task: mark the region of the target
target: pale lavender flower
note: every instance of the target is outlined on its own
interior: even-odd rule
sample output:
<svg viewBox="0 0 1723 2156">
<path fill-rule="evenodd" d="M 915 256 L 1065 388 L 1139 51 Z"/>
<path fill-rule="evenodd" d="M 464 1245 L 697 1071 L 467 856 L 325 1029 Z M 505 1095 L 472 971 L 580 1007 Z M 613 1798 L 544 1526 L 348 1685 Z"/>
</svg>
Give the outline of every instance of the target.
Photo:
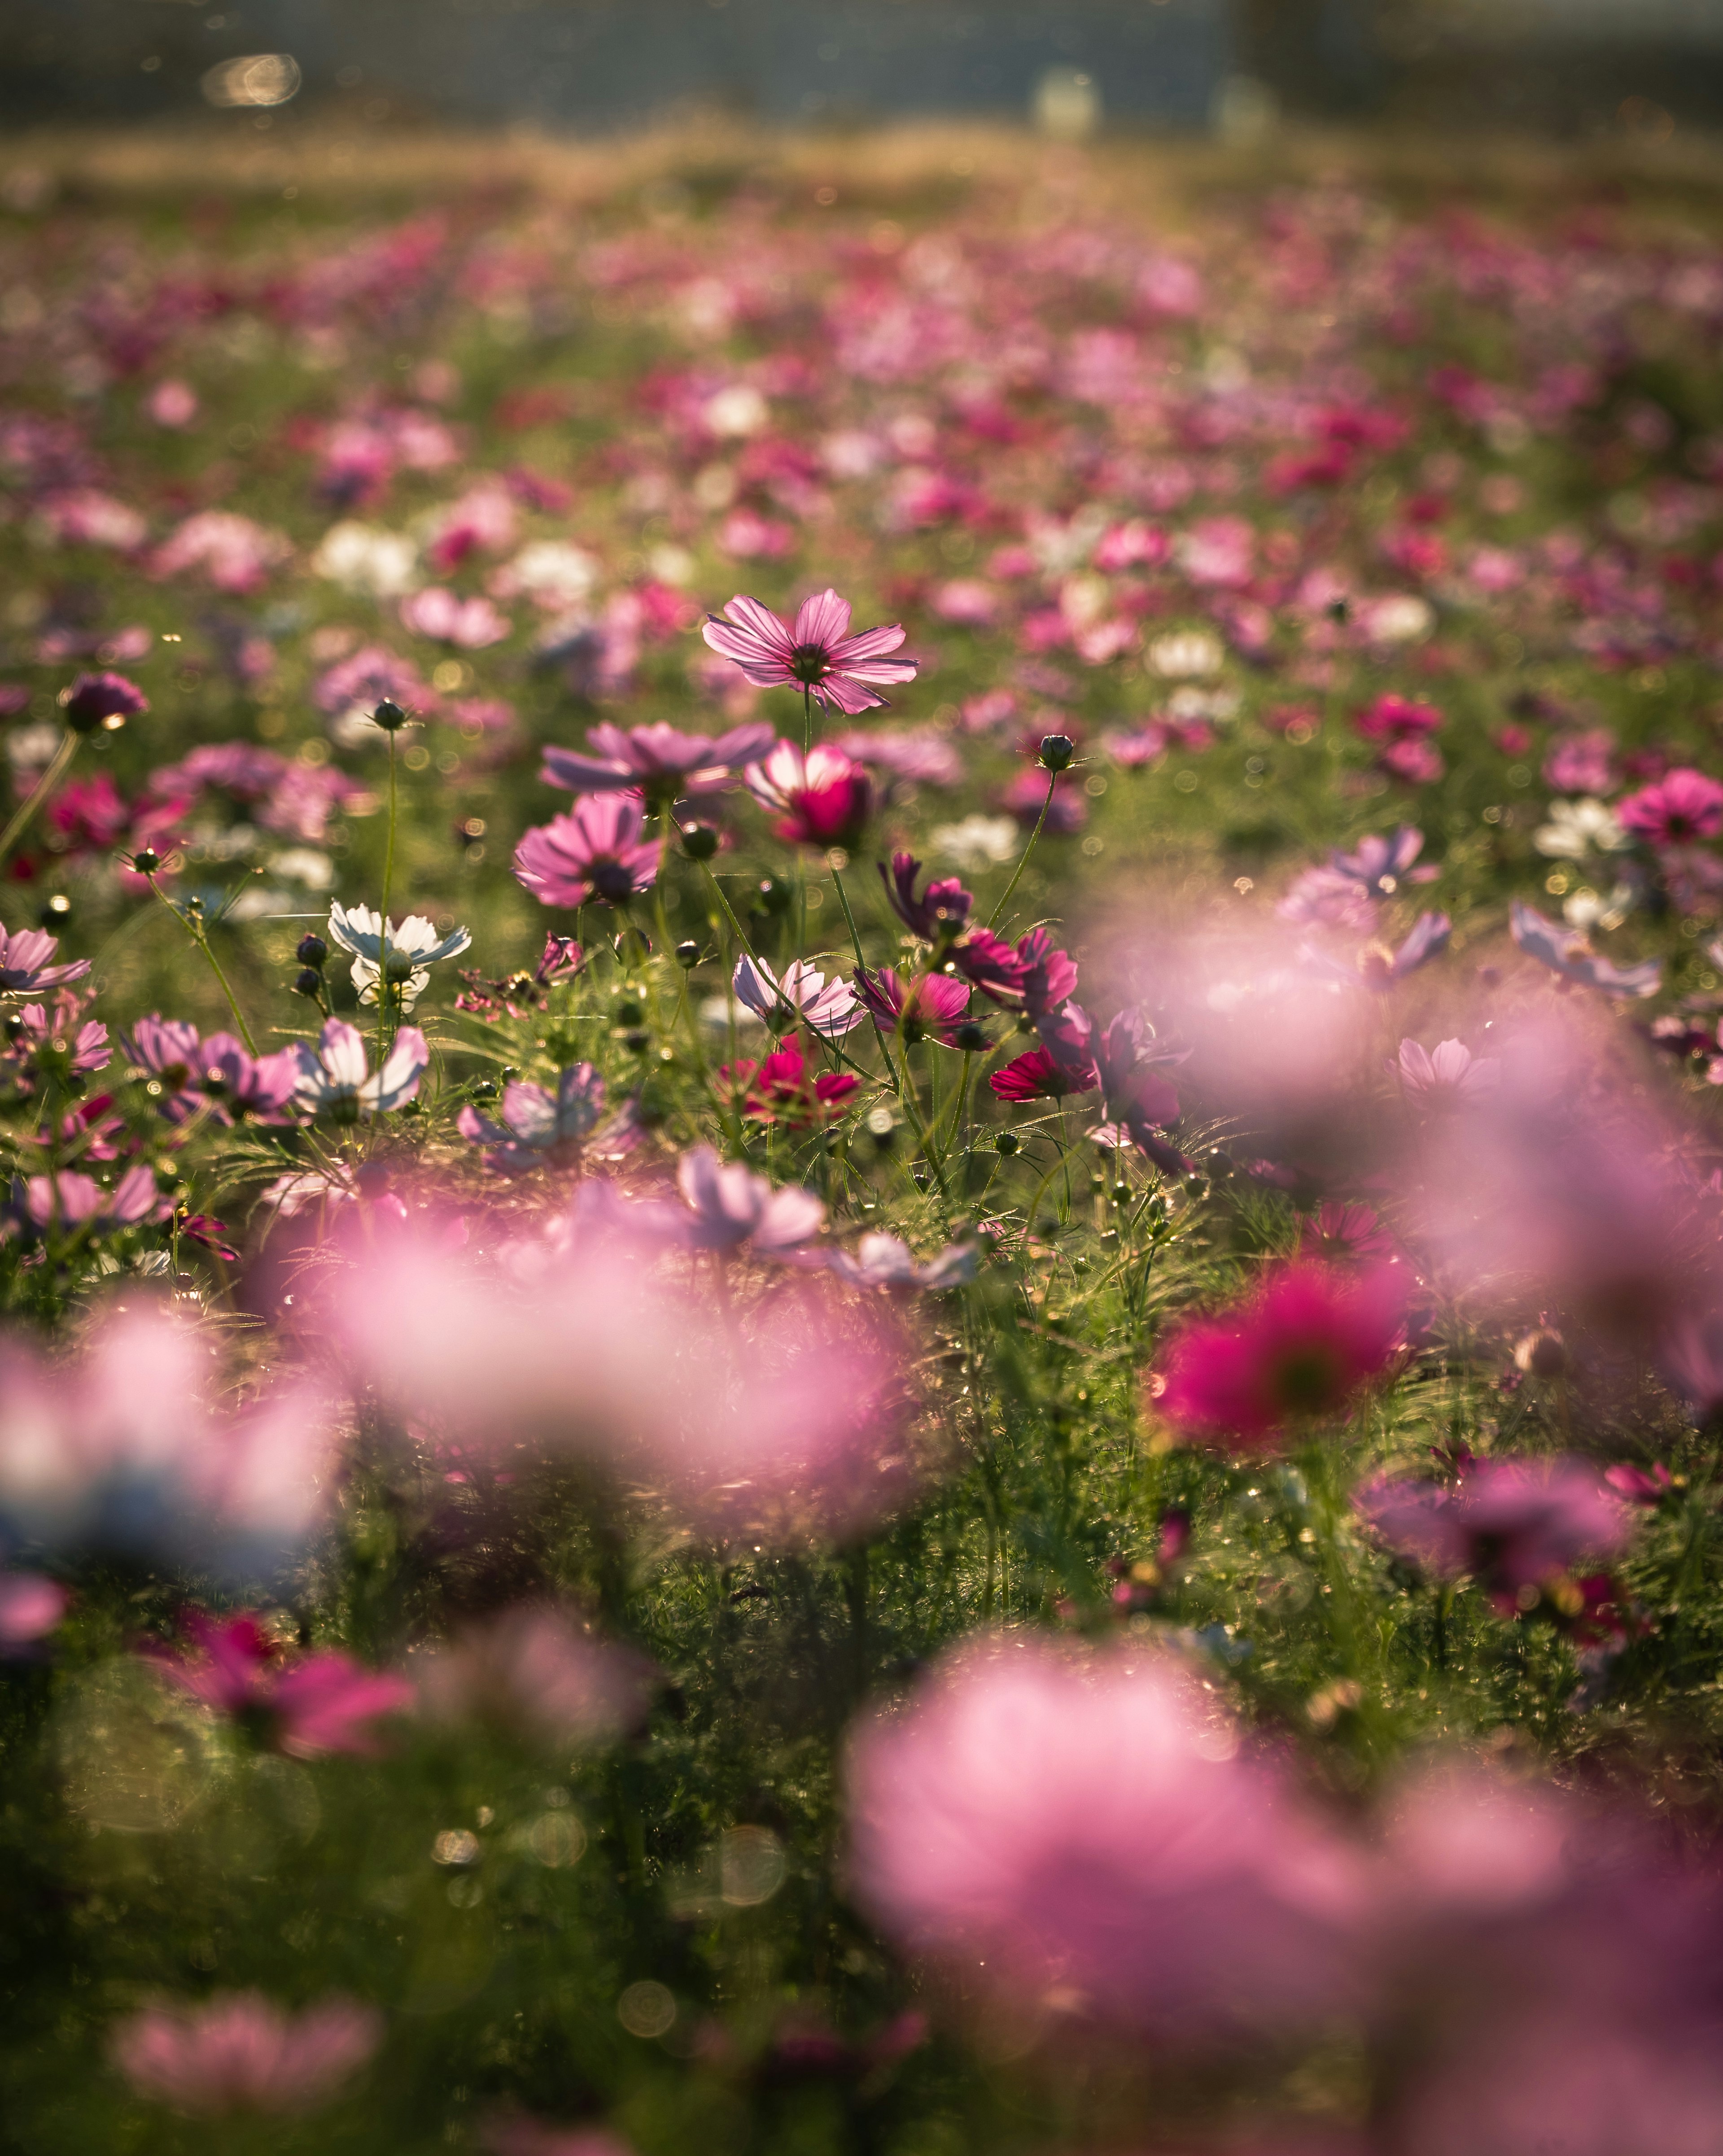
<svg viewBox="0 0 1723 2156">
<path fill-rule="evenodd" d="M 723 1163 L 712 1147 L 702 1145 L 684 1154 L 676 1169 L 678 1187 L 692 1217 L 683 1232 L 695 1247 L 729 1252 L 746 1244 L 755 1255 L 795 1262 L 825 1226 L 825 1208 L 815 1194 L 793 1185 L 775 1188 L 766 1178 L 754 1174 L 743 1163 Z"/>
<path fill-rule="evenodd" d="M 1510 932 L 1516 946 L 1566 980 L 1597 989 L 1607 995 L 1625 998 L 1642 998 L 1657 994 L 1662 981 L 1661 962 L 1652 958 L 1623 968 L 1595 953 L 1584 936 L 1560 927 L 1521 901 L 1515 900 L 1510 907 Z"/>
<path fill-rule="evenodd" d="M 918 1264 L 908 1243 L 888 1233 L 876 1230 L 862 1237 L 854 1254 L 835 1250 L 827 1259 L 831 1270 L 851 1286 L 866 1290 L 940 1291 L 966 1284 L 975 1277 L 980 1256 L 973 1244 L 950 1245 L 926 1263 Z"/>
<path fill-rule="evenodd" d="M 49 963 L 58 947 L 58 939 L 41 930 L 8 931 L 0 925 L 0 993 L 31 994 L 83 978 L 90 972 L 90 961 L 84 960 L 58 965 Z"/>
<path fill-rule="evenodd" d="M 1377 993 L 1384 992 L 1446 950 L 1451 934 L 1451 920 L 1445 913 L 1421 913 L 1412 931 L 1396 950 L 1375 940 L 1364 946 L 1350 965 L 1310 946 L 1301 947 L 1299 958 L 1311 971 L 1335 982 Z"/>
<path fill-rule="evenodd" d="M 1440 1107 L 1473 1101 L 1494 1089 L 1500 1081 L 1500 1065 L 1496 1058 L 1475 1058 L 1462 1041 L 1453 1038 L 1439 1043 L 1432 1054 L 1412 1039 L 1401 1042 L 1396 1068 L 1406 1097 L 1426 1107 Z"/>
<path fill-rule="evenodd" d="M 738 959 L 732 983 L 738 1001 L 758 1015 L 774 1033 L 787 1031 L 799 1020 L 827 1040 L 843 1037 L 865 1021 L 866 1014 L 852 987 L 841 977 L 827 978 L 809 962 L 795 960 L 779 978 L 769 965 L 744 955 Z"/>
<path fill-rule="evenodd" d="M 573 1157 L 597 1122 L 606 1097 L 604 1081 L 589 1063 L 581 1062 L 561 1071 L 554 1091 L 529 1081 L 514 1081 L 505 1088 L 501 1106 L 501 1122 L 491 1120 L 470 1105 L 461 1107 L 456 1126 L 462 1137 L 493 1148 L 484 1156 L 486 1165 L 506 1173 L 518 1173 L 543 1164 L 564 1164 Z"/>
<path fill-rule="evenodd" d="M 347 1021 L 331 1018 L 323 1027 L 316 1049 L 301 1042 L 292 1050 L 299 1073 L 294 1096 L 298 1106 L 312 1114 L 327 1111 L 337 1122 L 393 1111 L 415 1097 L 430 1057 L 423 1032 L 414 1027 L 400 1028 L 379 1074 L 369 1074 L 364 1037 Z"/>
<path fill-rule="evenodd" d="M 624 729 L 607 723 L 589 730 L 588 741 L 596 755 L 586 755 L 554 745 L 545 747 L 542 778 L 580 794 L 639 791 L 654 803 L 712 793 L 731 783 L 740 767 L 765 756 L 775 742 L 775 729 L 769 722 L 752 721 L 715 737 L 684 733 L 666 723 Z"/>
</svg>

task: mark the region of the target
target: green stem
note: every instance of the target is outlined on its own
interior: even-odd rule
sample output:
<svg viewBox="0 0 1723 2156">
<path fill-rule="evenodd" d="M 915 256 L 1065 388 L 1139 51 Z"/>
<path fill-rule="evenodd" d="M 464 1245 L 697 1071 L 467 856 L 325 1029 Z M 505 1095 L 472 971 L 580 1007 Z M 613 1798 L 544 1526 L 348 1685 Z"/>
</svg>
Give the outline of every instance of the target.
<svg viewBox="0 0 1723 2156">
<path fill-rule="evenodd" d="M 68 729 L 53 758 L 18 807 L 0 836 L 0 860 L 3 860 L 28 827 L 70 763 L 77 751 L 80 737 Z"/>
<path fill-rule="evenodd" d="M 248 1053 L 255 1058 L 260 1051 L 224 972 L 208 942 L 207 927 L 194 927 L 187 914 L 174 906 L 158 888 L 152 875 L 146 879 L 152 893 L 167 911 L 183 927 L 193 944 L 202 952 L 221 988 Z"/>
<path fill-rule="evenodd" d="M 996 925 L 1012 896 L 1032 855 L 1046 821 L 1057 783 L 1057 773 L 1051 773 L 1047 789 L 1037 819 L 1024 852 L 1005 891 L 993 910 L 986 925 L 990 930 Z"/>
<path fill-rule="evenodd" d="M 833 880 L 844 915 L 856 957 L 858 972 L 866 972 L 865 961 L 857 927 L 841 871 L 832 867 Z M 902 1097 L 904 1089 L 890 1053 L 886 1034 L 877 1017 L 870 1012 L 875 1034 L 893 1090 Z"/>
<path fill-rule="evenodd" d="M 397 746 L 395 732 L 388 733 L 388 828 L 382 891 L 378 989 L 378 1014 L 374 1062 L 379 1074 L 385 1060 L 389 992 L 389 916 L 396 844 L 398 811 Z"/>
</svg>

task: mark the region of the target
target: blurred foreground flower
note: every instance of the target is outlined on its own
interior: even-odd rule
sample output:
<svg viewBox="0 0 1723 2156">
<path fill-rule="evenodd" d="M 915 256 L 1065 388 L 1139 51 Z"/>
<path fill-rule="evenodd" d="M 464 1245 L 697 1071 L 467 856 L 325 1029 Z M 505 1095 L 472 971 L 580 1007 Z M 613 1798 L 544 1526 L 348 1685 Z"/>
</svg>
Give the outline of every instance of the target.
<svg viewBox="0 0 1723 2156">
<path fill-rule="evenodd" d="M 1080 1655 L 1022 1635 L 960 1647 L 920 1684 L 901 1713 L 864 1720 L 851 1735 L 846 1768 L 851 1892 L 898 1944 L 948 1963 L 963 1980 L 1031 2010 L 1078 2017 L 1175 2047 L 1318 2026 L 1361 1999 L 1355 1933 L 1363 1911 L 1361 1870 L 1345 1846 L 1302 1810 L 1278 1768 L 1252 1753 L 1191 1671 L 1170 1655 L 1145 1645 Z"/>
<path fill-rule="evenodd" d="M 382 2017 L 372 2010 L 346 2000 L 329 1999 L 296 2015 L 285 2013 L 256 1992 L 219 1994 L 197 2007 L 146 2009 L 118 2025 L 111 2036 L 114 2061 L 138 2093 L 197 2116 L 219 2116 L 238 2112 L 290 2113 L 319 2109 L 372 2056 L 383 2039 Z"/>
</svg>

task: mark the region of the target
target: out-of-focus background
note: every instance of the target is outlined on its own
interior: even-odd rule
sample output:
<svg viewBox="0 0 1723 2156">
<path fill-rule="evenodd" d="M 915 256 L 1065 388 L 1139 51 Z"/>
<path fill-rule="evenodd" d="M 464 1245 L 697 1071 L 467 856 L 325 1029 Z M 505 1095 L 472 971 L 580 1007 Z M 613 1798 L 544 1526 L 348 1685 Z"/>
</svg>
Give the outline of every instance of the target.
<svg viewBox="0 0 1723 2156">
<path fill-rule="evenodd" d="M 1046 132 L 1078 138 L 1105 129 L 1207 131 L 1247 141 L 1291 122 L 1350 121 L 1443 129 L 1532 129 L 1573 138 L 1617 132 L 1656 141 L 1723 122 L 1723 0 L 8 0 L 0 13 L 0 112 L 13 129 L 59 123 L 171 123 L 212 109 L 284 112 L 300 121 L 343 114 L 369 126 L 507 125 L 590 136 L 697 116 L 841 128 L 930 113 L 1031 121 Z"/>
</svg>

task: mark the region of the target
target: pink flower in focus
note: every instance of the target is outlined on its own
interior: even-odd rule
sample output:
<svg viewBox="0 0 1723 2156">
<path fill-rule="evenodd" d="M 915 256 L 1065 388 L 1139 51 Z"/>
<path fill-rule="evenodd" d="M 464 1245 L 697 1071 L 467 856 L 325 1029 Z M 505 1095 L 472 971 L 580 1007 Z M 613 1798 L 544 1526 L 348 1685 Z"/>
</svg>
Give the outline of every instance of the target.
<svg viewBox="0 0 1723 2156">
<path fill-rule="evenodd" d="M 219 1994 L 198 2007 L 147 2009 L 117 2025 L 111 2041 L 115 2061 L 137 2093 L 196 2116 L 220 2116 L 234 2112 L 293 2113 L 319 2108 L 372 2056 L 383 2038 L 383 2020 L 373 2010 L 333 1999 L 294 2015 L 285 2014 L 256 1992 Z"/>
<path fill-rule="evenodd" d="M 999 1099 L 1018 1103 L 1041 1098 L 1057 1099 L 1075 1091 L 1088 1090 L 1078 1085 L 1045 1048 L 1025 1052 L 990 1075 L 989 1086 Z"/>
<path fill-rule="evenodd" d="M 1621 800 L 1615 808 L 1616 820 L 1655 847 L 1674 847 L 1717 836 L 1723 829 L 1723 785 L 1695 768 L 1683 767 L 1671 771 L 1659 782 Z"/>
<path fill-rule="evenodd" d="M 792 628 L 752 598 L 738 595 L 728 604 L 724 617 L 709 616 L 702 632 L 707 644 L 740 665 L 745 679 L 758 687 L 801 686 L 821 703 L 851 716 L 885 705 L 876 689 L 914 680 L 916 662 L 888 659 L 906 639 L 901 625 L 882 627 L 850 636 L 851 607 L 831 589 L 804 602 Z"/>
<path fill-rule="evenodd" d="M 617 906 L 651 886 L 659 870 L 659 847 L 644 838 L 644 819 L 640 797 L 631 794 L 586 796 L 578 799 L 571 813 L 553 817 L 548 824 L 528 829 L 515 849 L 514 865 L 517 879 L 543 903 L 577 908 L 593 901 Z"/>
<path fill-rule="evenodd" d="M 829 980 L 810 963 L 796 959 L 779 978 L 764 960 L 756 961 L 744 953 L 736 962 L 732 984 L 737 1000 L 778 1034 L 789 1030 L 799 1020 L 825 1039 L 841 1039 L 865 1021 L 865 1014 L 853 988 L 839 976 Z"/>
<path fill-rule="evenodd" d="M 1184 1665 L 1150 1645 L 1079 1656 L 1024 1634 L 959 1648 L 923 1680 L 900 1713 L 864 1719 L 851 1737 L 846 1766 L 851 1893 L 900 1946 L 949 1962 L 970 1984 L 1177 2047 L 1319 2024 L 1359 1995 L 1354 1949 L 1361 1883 L 1341 1845 L 1300 1813 L 1280 1774 L 1242 1747 L 1241 1736 Z"/>
<path fill-rule="evenodd" d="M 378 1717 L 405 1712 L 414 1697 L 412 1686 L 399 1676 L 367 1670 L 342 1651 L 330 1650 L 283 1656 L 255 1617 L 246 1613 L 218 1622 L 194 1612 L 186 1625 L 198 1650 L 187 1657 L 157 1651 L 151 1656 L 163 1676 L 214 1711 L 254 1729 L 273 1748 L 301 1758 L 337 1753 L 370 1757 L 380 1749 L 375 1733 L 365 1726 Z"/>
<path fill-rule="evenodd" d="M 1385 1373 L 1402 1347 L 1405 1287 L 1394 1268 L 1377 1267 L 1357 1273 L 1306 1260 L 1273 1266 L 1260 1286 L 1225 1315 L 1187 1320 L 1173 1332 L 1150 1385 L 1150 1409 L 1192 1440 L 1249 1449 L 1275 1444 L 1294 1424 L 1340 1415 L 1361 1389 Z"/>
<path fill-rule="evenodd" d="M 773 829 L 779 838 L 820 850 L 852 846 L 860 837 L 872 807 L 872 785 L 864 767 L 832 746 L 819 745 L 805 754 L 789 742 L 779 742 L 762 762 L 748 765 L 744 776 L 749 789 L 764 806 L 782 812 Z"/>
</svg>

